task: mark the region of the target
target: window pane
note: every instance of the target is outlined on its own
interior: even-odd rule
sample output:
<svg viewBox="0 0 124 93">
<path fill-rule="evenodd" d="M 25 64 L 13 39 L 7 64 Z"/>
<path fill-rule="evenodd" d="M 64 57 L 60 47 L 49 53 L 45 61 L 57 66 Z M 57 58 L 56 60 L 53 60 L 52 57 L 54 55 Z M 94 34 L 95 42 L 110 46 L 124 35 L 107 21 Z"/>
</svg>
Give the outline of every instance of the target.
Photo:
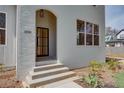
<svg viewBox="0 0 124 93">
<path fill-rule="evenodd" d="M 84 32 L 85 22 L 80 20 L 77 20 L 77 31 L 80 32 Z"/>
<path fill-rule="evenodd" d="M 6 16 L 5 18 L 5 13 L 0 13 L 0 28 L 5 28 L 5 24 L 6 18 L 5 20 Z"/>
<path fill-rule="evenodd" d="M 99 45 L 99 36 L 98 35 L 94 35 L 94 45 Z"/>
<path fill-rule="evenodd" d="M 5 44 L 5 30 L 1 30 L 0 28 L 0 44 Z"/>
<path fill-rule="evenodd" d="M 98 36 L 99 32 L 99 26 L 94 24 L 94 34 L 97 34 Z"/>
<path fill-rule="evenodd" d="M 92 45 L 92 35 L 91 34 L 87 34 L 86 37 L 86 45 Z"/>
<path fill-rule="evenodd" d="M 77 37 L 77 45 L 84 45 L 84 33 L 79 33 Z"/>
<path fill-rule="evenodd" d="M 86 24 L 86 33 L 92 33 L 92 24 L 88 22 Z"/>
</svg>

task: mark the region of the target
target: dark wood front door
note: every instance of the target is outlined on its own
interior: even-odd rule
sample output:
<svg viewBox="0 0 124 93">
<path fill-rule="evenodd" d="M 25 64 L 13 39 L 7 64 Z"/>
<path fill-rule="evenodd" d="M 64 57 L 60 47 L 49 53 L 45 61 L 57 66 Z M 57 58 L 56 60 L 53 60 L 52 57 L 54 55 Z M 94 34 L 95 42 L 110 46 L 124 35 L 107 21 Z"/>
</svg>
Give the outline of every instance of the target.
<svg viewBox="0 0 124 93">
<path fill-rule="evenodd" d="M 36 31 L 37 29 L 37 32 L 36 39 L 37 37 L 36 45 L 37 43 L 36 52 L 36 56 L 38 57 L 49 56 L 49 29 L 47 28 L 37 27 Z"/>
</svg>

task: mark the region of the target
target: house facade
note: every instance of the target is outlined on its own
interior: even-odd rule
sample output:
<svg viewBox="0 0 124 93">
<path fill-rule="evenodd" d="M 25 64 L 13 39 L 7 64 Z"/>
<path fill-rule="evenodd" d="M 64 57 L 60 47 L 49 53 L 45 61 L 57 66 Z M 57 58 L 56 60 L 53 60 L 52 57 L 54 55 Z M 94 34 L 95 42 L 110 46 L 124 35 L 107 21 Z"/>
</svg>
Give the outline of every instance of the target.
<svg viewBox="0 0 124 93">
<path fill-rule="evenodd" d="M 70 68 L 71 69 L 83 67 L 88 65 L 90 61 L 95 60 L 102 62 L 106 61 L 105 60 L 105 45 L 104 41 L 105 25 L 105 13 L 104 6 L 70 6 L 66 6 L 38 5 L 31 5 L 29 6 L 23 5 L 19 6 L 0 6 L 0 12 L 3 18 L 1 19 L 5 19 L 4 22 L 0 20 L 1 21 L 1 25 L 0 29 L 2 34 L 3 28 L 5 33 L 0 35 L 6 40 L 2 40 L 0 41 L 5 43 L 1 43 L 0 50 L 0 56 L 1 54 L 0 62 L 6 66 L 16 66 L 17 75 L 17 79 L 22 80 L 24 80 L 27 74 L 35 67 L 39 65 L 55 63 L 61 63 Z M 3 26 L 2 22 L 7 25 Z"/>
<path fill-rule="evenodd" d="M 110 35 L 106 36 L 106 41 L 105 39 L 106 43 L 106 46 L 109 47 L 123 47 L 124 45 L 124 29 L 123 29 L 119 31 L 113 35 Z"/>
</svg>

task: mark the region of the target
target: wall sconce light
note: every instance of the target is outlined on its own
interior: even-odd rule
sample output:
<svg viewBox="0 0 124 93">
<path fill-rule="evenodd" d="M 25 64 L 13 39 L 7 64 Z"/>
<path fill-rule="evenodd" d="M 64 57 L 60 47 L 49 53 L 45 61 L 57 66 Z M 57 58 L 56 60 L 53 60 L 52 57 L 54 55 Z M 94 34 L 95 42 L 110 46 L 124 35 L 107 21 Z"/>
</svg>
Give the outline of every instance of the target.
<svg viewBox="0 0 124 93">
<path fill-rule="evenodd" d="M 95 5 L 91 5 L 95 7 L 97 6 Z"/>
<path fill-rule="evenodd" d="M 40 17 L 44 17 L 44 10 L 42 9 L 40 9 L 39 13 Z"/>
</svg>

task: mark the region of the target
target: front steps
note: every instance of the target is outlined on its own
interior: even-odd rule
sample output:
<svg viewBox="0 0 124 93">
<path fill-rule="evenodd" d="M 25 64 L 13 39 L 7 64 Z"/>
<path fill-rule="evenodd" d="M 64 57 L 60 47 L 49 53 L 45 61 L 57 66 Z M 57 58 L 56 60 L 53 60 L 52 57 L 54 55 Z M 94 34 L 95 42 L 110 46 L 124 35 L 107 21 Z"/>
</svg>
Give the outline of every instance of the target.
<svg viewBox="0 0 124 93">
<path fill-rule="evenodd" d="M 57 63 L 57 60 L 53 59 L 47 59 L 49 60 L 45 60 L 36 62 L 36 64 L 34 65 L 39 66 L 44 65 L 53 64 Z"/>
<path fill-rule="evenodd" d="M 33 71 L 29 72 L 29 74 L 26 78 L 26 81 L 25 81 L 28 87 L 40 87 L 51 83 L 67 79 L 75 77 L 75 73 L 71 71 L 69 71 L 69 69 L 60 63 L 56 63 L 54 64 L 44 65 L 42 66 L 34 67 Z"/>
</svg>

